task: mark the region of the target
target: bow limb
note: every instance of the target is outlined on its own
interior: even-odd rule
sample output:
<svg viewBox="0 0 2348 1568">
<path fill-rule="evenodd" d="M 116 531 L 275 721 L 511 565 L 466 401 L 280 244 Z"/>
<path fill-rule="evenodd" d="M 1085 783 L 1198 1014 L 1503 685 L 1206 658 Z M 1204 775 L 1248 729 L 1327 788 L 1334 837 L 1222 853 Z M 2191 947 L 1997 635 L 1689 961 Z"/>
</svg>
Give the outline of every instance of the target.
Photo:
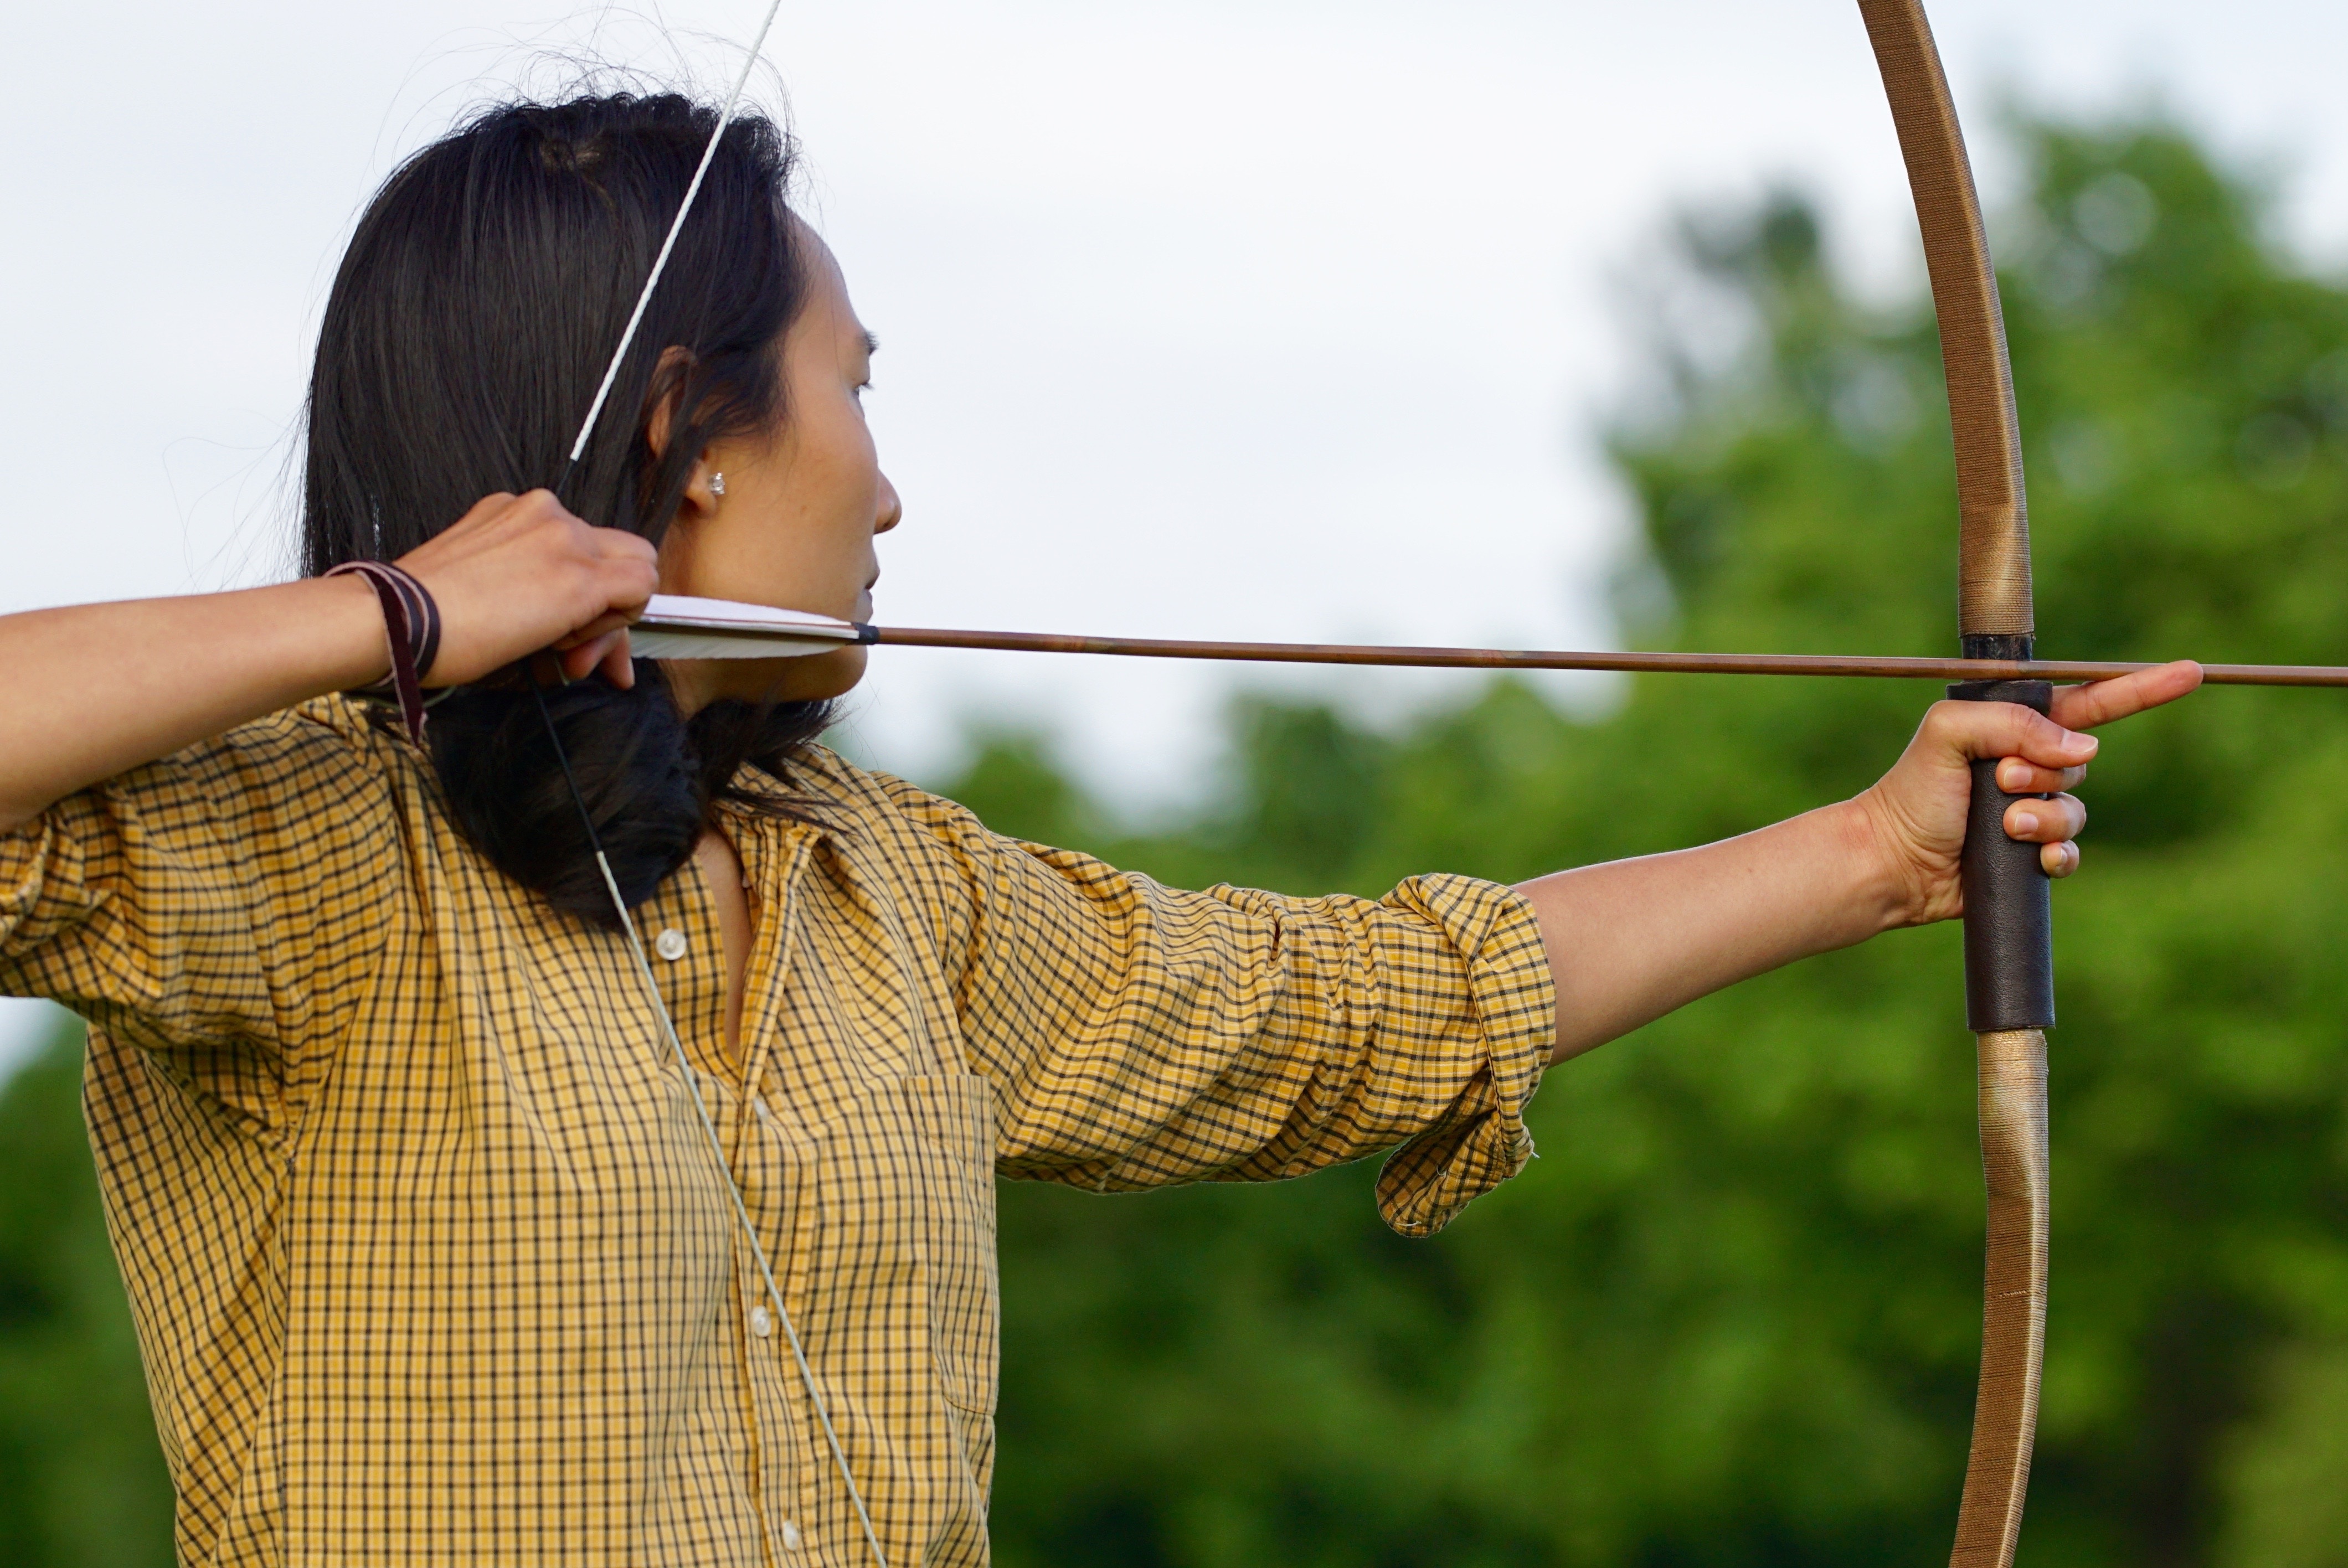
<svg viewBox="0 0 2348 1568">
<path fill-rule="evenodd" d="M 1952 1568 L 2011 1568 L 2017 1542 L 2036 1428 L 2047 1286 L 2048 1187 L 2045 1029 L 2053 1024 L 2050 888 L 2034 845 L 2014 844 L 2003 832 L 2007 795 L 1995 785 L 1994 762 L 1975 763 L 1964 864 L 1968 1010 L 1979 1050 L 1979 1119 L 1988 1207 L 1982 1348 L 1972 1437 L 1952 1562 Z M 1945 366 L 1959 499 L 1962 650 L 1967 657 L 2031 659 L 2034 635 L 2025 491 L 2010 365 L 1997 285 L 1968 156 L 1936 46 L 1920 0 L 1858 0 L 1885 84 L 1921 229 Z M 2045 712 L 2052 693 L 2045 682 L 1975 682 L 1950 689 L 1952 699 L 2021 702 Z"/>
</svg>

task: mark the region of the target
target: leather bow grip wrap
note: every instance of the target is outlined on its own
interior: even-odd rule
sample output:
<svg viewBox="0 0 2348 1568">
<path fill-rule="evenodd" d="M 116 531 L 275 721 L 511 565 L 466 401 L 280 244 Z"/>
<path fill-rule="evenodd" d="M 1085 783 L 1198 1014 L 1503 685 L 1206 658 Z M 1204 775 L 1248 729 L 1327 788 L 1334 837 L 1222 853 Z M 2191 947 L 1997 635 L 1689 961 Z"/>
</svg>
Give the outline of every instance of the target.
<svg viewBox="0 0 2348 1568">
<path fill-rule="evenodd" d="M 2051 880 L 2042 867 L 2039 845 L 2014 840 L 2004 832 L 2004 812 L 2019 797 L 2006 793 L 1996 784 L 1996 759 L 1972 762 L 1971 802 L 1962 866 L 1965 902 L 1964 942 L 1969 1027 L 1976 1033 L 2047 1029 L 2055 1022 L 2052 960 Z M 1948 688 L 1951 700 L 2017 703 L 2046 714 L 2051 707 L 2052 685 L 2039 681 L 1964 682 Z"/>
</svg>

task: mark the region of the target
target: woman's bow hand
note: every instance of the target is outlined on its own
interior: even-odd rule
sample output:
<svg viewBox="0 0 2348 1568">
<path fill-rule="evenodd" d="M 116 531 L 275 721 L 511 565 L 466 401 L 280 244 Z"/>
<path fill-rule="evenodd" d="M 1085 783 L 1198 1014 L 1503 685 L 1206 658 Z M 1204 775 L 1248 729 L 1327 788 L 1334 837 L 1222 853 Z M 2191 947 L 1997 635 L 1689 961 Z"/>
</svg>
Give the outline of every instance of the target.
<svg viewBox="0 0 2348 1568">
<path fill-rule="evenodd" d="M 2082 732 L 2176 700 L 2200 684 L 2200 666 L 2182 661 L 2107 681 L 2055 689 L 2050 718 L 2016 704 L 1947 701 L 1933 705 L 1895 767 L 1857 800 L 1875 853 L 1882 857 L 1906 924 L 1921 924 L 1959 916 L 1963 908 L 1960 860 L 1966 829 L 1973 759 L 2000 758 L 1996 781 L 2007 794 L 2054 797 L 2015 801 L 2005 813 L 2004 829 L 2013 839 L 2041 845 L 2041 865 L 2053 877 L 2067 876 L 2080 865 L 2076 837 L 2086 822 L 2085 806 L 2069 792 L 2084 778 L 2099 743 Z"/>
<path fill-rule="evenodd" d="M 539 488 L 523 495 L 498 494 L 482 498 L 456 523 L 396 562 L 424 585 L 439 606 L 443 629 L 439 651 L 425 684 L 437 687 L 470 682 L 546 649 L 557 651 L 565 677 L 577 680 L 600 667 L 614 684 L 626 688 L 633 681 L 626 629 L 658 587 L 654 546 L 633 533 L 592 526 L 566 510 L 551 492 Z"/>
</svg>

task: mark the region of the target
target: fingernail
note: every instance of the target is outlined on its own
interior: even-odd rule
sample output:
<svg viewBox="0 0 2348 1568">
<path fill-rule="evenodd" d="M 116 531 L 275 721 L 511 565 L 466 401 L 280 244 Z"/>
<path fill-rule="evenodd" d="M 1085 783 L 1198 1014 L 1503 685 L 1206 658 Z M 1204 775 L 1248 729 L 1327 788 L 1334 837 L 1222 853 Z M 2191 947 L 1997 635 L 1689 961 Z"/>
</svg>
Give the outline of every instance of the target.
<svg viewBox="0 0 2348 1568">
<path fill-rule="evenodd" d="M 2100 740 L 2095 736 L 2075 733 L 2071 736 L 2070 749 L 2090 754 L 2099 749 Z"/>
<path fill-rule="evenodd" d="M 2036 832 L 2040 825 L 2039 819 L 2034 814 L 2024 812 L 2015 817 L 2015 830 L 2018 835 L 2026 835 Z"/>
</svg>

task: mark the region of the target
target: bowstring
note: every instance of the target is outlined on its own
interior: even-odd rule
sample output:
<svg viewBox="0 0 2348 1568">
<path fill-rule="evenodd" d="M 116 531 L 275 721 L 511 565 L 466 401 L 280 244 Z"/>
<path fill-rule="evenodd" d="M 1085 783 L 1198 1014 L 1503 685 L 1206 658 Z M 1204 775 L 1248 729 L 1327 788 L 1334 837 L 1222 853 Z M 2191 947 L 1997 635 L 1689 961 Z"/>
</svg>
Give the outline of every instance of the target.
<svg viewBox="0 0 2348 1568">
<path fill-rule="evenodd" d="M 540 684 L 533 671 L 527 682 L 633 960 L 659 1019 L 667 1044 L 678 1066 L 758 1272 L 767 1300 L 771 1303 L 859 1521 L 879 1568 L 888 1568 L 887 1561 L 828 1409 L 771 1268 L 770 1263 L 728 1161 L 699 1083 L 650 965 L 625 898 L 620 889 Z"/>
<path fill-rule="evenodd" d="M 525 672 L 539 713 L 636 968 L 689 1091 L 699 1122 L 798 1373 L 877 1565 L 889 1568 L 885 1553 L 754 1224 L 691 1064 L 648 959 L 626 901 L 619 886 L 536 674 Z M 666 266 L 756 66 L 782 2 L 772 0 L 645 280 L 574 440 L 554 493 L 561 495 L 585 451 Z"/>
<path fill-rule="evenodd" d="M 561 496 L 590 441 L 652 298 L 756 66 L 782 1 L 772 0 L 745 58 L 743 67 L 723 104 L 716 124 L 654 260 L 570 450 L 556 493 Z"/>
</svg>

